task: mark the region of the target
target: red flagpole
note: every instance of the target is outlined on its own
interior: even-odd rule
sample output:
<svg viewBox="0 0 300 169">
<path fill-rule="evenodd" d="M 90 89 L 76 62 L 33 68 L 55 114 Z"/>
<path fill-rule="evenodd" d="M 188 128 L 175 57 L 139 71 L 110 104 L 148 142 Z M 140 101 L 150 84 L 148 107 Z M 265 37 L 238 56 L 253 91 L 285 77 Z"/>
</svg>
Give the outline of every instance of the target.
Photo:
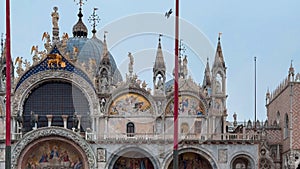
<svg viewBox="0 0 300 169">
<path fill-rule="evenodd" d="M 11 120 L 11 76 L 10 72 L 11 58 L 11 53 L 10 48 L 11 50 L 10 43 L 10 1 L 8 0 L 6 0 L 6 137 L 5 144 L 6 142 L 5 159 L 5 167 L 6 169 L 10 169 L 11 167 Z"/>
<path fill-rule="evenodd" d="M 175 13 L 176 11 L 175 22 L 175 69 L 174 91 L 174 137 L 173 154 L 173 169 L 178 169 L 178 64 L 179 46 L 179 0 L 176 0 L 176 6 Z"/>
</svg>

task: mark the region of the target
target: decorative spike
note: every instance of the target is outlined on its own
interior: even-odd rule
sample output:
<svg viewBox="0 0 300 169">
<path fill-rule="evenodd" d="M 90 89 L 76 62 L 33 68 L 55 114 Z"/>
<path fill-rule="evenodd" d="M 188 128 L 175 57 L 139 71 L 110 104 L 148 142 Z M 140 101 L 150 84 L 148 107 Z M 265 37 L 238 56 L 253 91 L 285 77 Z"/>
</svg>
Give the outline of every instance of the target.
<svg viewBox="0 0 300 169">
<path fill-rule="evenodd" d="M 226 68 L 225 65 L 223 54 L 220 40 L 221 38 L 222 33 L 219 33 L 218 40 L 218 42 L 215 56 L 215 60 L 213 66 L 213 67 L 222 66 L 224 68 Z"/>
</svg>

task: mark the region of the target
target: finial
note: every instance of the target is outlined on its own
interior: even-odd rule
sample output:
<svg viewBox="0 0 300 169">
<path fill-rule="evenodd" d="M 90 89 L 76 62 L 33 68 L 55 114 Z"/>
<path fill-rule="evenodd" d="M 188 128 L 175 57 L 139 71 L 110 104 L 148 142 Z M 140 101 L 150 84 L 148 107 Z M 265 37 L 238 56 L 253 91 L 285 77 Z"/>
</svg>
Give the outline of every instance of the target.
<svg viewBox="0 0 300 169">
<path fill-rule="evenodd" d="M 75 4 L 78 5 L 80 6 L 81 9 L 82 5 L 84 5 L 84 1 L 83 3 L 84 0 L 79 0 L 79 2 Z M 77 0 L 74 0 L 75 3 Z M 85 0 L 86 1 L 88 0 Z"/>
<path fill-rule="evenodd" d="M 108 31 L 104 31 L 104 41 L 106 41 L 106 34 L 108 34 Z"/>
<path fill-rule="evenodd" d="M 267 88 L 266 97 L 269 97 L 270 96 L 270 92 L 269 87 Z"/>
<path fill-rule="evenodd" d="M 2 54 L 4 47 L 4 45 L 3 40 L 4 42 L 3 36 L 3 32 L 1 35 L 1 52 Z"/>
<path fill-rule="evenodd" d="M 294 76 L 293 60 L 292 59 L 291 62 L 289 70 L 289 75 L 292 75 L 292 80 Z"/>
<path fill-rule="evenodd" d="M 104 37 L 103 44 L 104 42 L 103 49 L 103 53 L 102 58 L 107 57 L 109 56 L 107 54 L 108 52 L 106 40 L 106 34 L 109 32 L 105 31 L 104 32 Z M 95 34 L 94 33 L 94 35 L 95 35 Z"/>
<path fill-rule="evenodd" d="M 132 76 L 133 70 L 134 59 L 131 53 L 132 52 L 128 52 L 128 56 L 130 60 L 128 65 L 130 66 L 128 66 L 129 72 L 130 78 Z"/>
<path fill-rule="evenodd" d="M 180 39 L 179 50 L 179 57 L 180 59 L 182 55 L 183 57 L 183 53 L 185 53 L 186 49 L 182 42 L 184 40 Z"/>
<path fill-rule="evenodd" d="M 95 29 L 97 25 L 98 22 L 99 24 L 100 18 L 96 13 L 96 9 L 97 10 L 99 9 L 95 7 L 93 10 L 93 14 L 89 17 L 88 21 L 90 22 L 92 27 L 93 27 L 92 33 L 95 35 L 96 31 L 96 29 Z"/>
<path fill-rule="evenodd" d="M 164 34 L 159 34 L 159 44 L 161 42 L 161 38 L 163 35 Z"/>
<path fill-rule="evenodd" d="M 219 32 L 218 40 L 220 41 L 222 33 L 223 32 Z"/>
</svg>

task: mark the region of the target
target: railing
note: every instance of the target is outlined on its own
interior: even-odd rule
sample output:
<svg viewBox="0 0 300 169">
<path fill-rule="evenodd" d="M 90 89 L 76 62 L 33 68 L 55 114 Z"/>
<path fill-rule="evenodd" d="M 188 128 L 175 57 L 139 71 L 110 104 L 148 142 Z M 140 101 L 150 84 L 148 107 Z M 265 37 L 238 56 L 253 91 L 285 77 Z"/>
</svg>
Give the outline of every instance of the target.
<svg viewBox="0 0 300 169">
<path fill-rule="evenodd" d="M 126 141 L 133 142 L 140 141 L 144 142 L 155 141 L 172 141 L 174 136 L 173 133 L 156 134 L 154 133 L 113 133 L 101 134 L 97 134 L 93 131 L 91 129 L 87 129 L 83 134 L 82 137 L 86 139 L 88 141 L 92 141 L 97 142 L 95 141 L 114 142 L 121 142 Z M 179 140 L 196 140 L 203 141 L 218 140 L 223 141 L 228 140 L 226 141 L 253 140 L 258 140 L 262 139 L 262 138 L 261 134 L 249 133 L 233 133 L 211 134 L 203 134 L 188 133 L 184 134 L 179 134 Z M 13 140 L 17 140 L 22 139 L 22 133 L 12 133 Z"/>
<path fill-rule="evenodd" d="M 256 134 L 250 133 L 246 134 L 242 133 L 223 133 L 225 134 L 220 134 L 219 138 L 222 140 L 260 140 L 262 138 L 261 135 L 262 134 Z M 215 135 L 213 138 L 212 136 L 213 140 L 215 136 L 216 137 Z M 216 139 L 218 138 L 215 138 Z"/>
</svg>

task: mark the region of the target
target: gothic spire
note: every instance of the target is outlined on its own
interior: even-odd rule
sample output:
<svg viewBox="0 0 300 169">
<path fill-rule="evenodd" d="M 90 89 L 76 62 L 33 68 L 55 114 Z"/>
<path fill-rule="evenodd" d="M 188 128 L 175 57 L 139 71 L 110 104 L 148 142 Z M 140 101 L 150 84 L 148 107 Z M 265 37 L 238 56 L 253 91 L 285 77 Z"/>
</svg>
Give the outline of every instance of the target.
<svg viewBox="0 0 300 169">
<path fill-rule="evenodd" d="M 162 51 L 161 42 L 161 38 L 162 34 L 159 35 L 159 41 L 156 56 L 155 63 L 153 69 L 153 75 L 154 93 L 156 95 L 160 95 L 160 96 L 165 94 L 165 84 L 166 78 L 165 71 L 166 73 L 166 68 Z"/>
<path fill-rule="evenodd" d="M 294 73 L 293 60 L 291 60 L 290 68 L 289 69 L 289 73 L 288 71 L 289 75 L 288 73 L 289 81 L 294 81 Z"/>
<path fill-rule="evenodd" d="M 109 32 L 105 31 L 104 30 L 104 35 L 103 46 L 102 55 L 100 59 L 101 59 L 101 64 L 104 65 L 110 65 L 110 59 L 108 54 L 109 54 L 107 46 L 106 38 L 106 34 Z"/>
<path fill-rule="evenodd" d="M 158 69 L 165 70 L 166 68 L 163 55 L 162 51 L 161 42 L 161 36 L 162 36 L 160 33 L 159 37 L 159 41 L 157 50 L 155 62 L 153 70 L 154 69 Z"/>
<path fill-rule="evenodd" d="M 207 58 L 207 62 L 204 74 L 203 85 L 203 87 L 210 87 L 211 85 L 211 78 L 210 71 L 209 62 L 209 58 Z"/>
<path fill-rule="evenodd" d="M 213 66 L 216 67 L 216 66 L 220 66 L 224 68 L 225 68 L 225 64 L 223 54 L 220 40 L 221 38 L 222 33 L 219 33 L 218 42 L 216 51 L 215 58 Z"/>
</svg>

